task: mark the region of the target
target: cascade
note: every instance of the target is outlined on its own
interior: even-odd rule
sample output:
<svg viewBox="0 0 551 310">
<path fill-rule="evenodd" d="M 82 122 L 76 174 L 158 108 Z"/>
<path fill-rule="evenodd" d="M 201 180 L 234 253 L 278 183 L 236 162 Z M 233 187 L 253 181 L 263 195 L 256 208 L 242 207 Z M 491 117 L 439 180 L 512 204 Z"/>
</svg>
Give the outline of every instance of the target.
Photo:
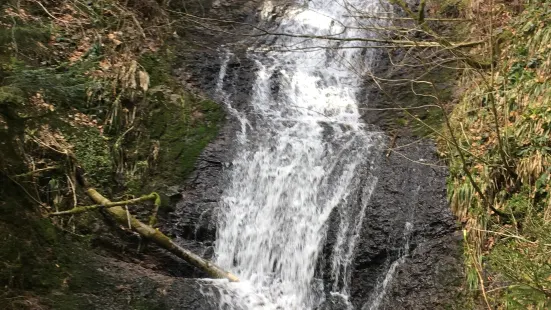
<svg viewBox="0 0 551 310">
<path fill-rule="evenodd" d="M 274 309 L 297 310 L 313 309 L 324 301 L 323 285 L 317 265 L 327 232 L 329 216 L 337 212 L 339 226 L 330 261 L 333 283 L 327 284 L 333 293 L 347 297 L 355 245 L 364 219 L 364 211 L 377 180 L 374 171 L 385 136 L 363 123 L 358 107 L 362 100 L 360 93 L 367 72 L 374 60 L 367 43 L 358 41 L 337 41 L 286 36 L 274 36 L 268 43 L 250 48 L 247 57 L 255 63 L 256 69 L 252 95 L 246 112 L 235 109 L 221 86 L 225 78 L 227 62 L 232 55 L 227 52 L 219 76 L 217 91 L 229 110 L 241 123 L 236 154 L 228 173 L 229 181 L 223 193 L 219 215 L 215 248 L 216 263 L 238 275 L 243 280 L 239 283 L 219 283 L 221 309 Z M 350 17 L 355 12 L 374 14 L 381 10 L 380 0 L 313 0 L 304 5 L 288 9 L 274 32 L 343 38 L 372 36 L 364 28 L 374 21 Z M 267 1 L 263 14 L 266 19 L 273 4 Z"/>
</svg>

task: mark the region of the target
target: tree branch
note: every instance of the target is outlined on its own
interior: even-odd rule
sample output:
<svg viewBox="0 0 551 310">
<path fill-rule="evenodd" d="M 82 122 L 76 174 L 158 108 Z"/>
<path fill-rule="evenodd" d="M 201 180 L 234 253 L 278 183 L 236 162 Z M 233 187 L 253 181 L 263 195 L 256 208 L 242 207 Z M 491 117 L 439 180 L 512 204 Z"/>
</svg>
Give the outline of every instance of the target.
<svg viewBox="0 0 551 310">
<path fill-rule="evenodd" d="M 121 225 L 129 225 L 132 230 L 136 232 L 141 236 L 151 241 L 161 247 L 167 250 L 194 266 L 206 272 L 213 277 L 227 279 L 231 282 L 239 282 L 239 278 L 235 275 L 222 269 L 218 266 L 207 260 L 178 245 L 167 236 L 157 229 L 140 221 L 131 215 L 121 206 L 148 200 L 154 200 L 155 204 L 154 212 L 150 219 L 150 223 L 154 223 L 157 211 L 160 204 L 160 199 L 158 193 L 153 193 L 134 199 L 116 202 L 112 202 L 101 194 L 89 184 L 84 176 L 82 168 L 77 165 L 73 155 L 71 153 L 69 156 L 73 162 L 75 169 L 75 176 L 79 185 L 84 188 L 86 194 L 97 204 L 90 206 L 73 208 L 64 214 L 71 214 L 80 213 L 99 208 L 105 207 L 107 212 Z M 51 215 L 64 215 L 59 212 Z"/>
<path fill-rule="evenodd" d="M 111 202 L 104 204 L 99 204 L 87 206 L 81 206 L 75 207 L 69 210 L 51 213 L 48 215 L 53 216 L 57 216 L 78 214 L 98 209 L 103 208 L 109 208 L 118 206 L 122 206 L 135 204 L 146 201 L 151 200 L 155 201 L 155 206 L 154 213 L 155 217 L 158 209 L 158 203 L 160 206 L 160 199 L 157 193 L 153 192 L 153 193 L 138 198 L 122 201 L 115 202 Z"/>
</svg>

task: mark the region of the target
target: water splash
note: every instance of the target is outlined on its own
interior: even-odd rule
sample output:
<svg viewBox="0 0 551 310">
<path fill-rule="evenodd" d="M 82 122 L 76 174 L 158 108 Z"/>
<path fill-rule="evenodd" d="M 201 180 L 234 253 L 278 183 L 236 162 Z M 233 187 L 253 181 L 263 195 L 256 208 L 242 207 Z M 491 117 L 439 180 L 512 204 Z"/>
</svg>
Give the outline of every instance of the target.
<svg viewBox="0 0 551 310">
<path fill-rule="evenodd" d="M 311 309 L 323 302 L 323 284 L 314 277 L 319 254 L 322 249 L 330 214 L 337 208 L 341 216 L 339 234 L 332 259 L 333 277 L 343 279 L 341 284 L 334 287 L 335 294 L 347 295 L 350 268 L 365 209 L 377 180 L 370 172 L 380 152 L 383 136 L 380 132 L 369 131 L 361 119 L 358 109 L 358 97 L 363 81 L 361 74 L 371 66 L 372 59 L 368 50 L 357 48 L 366 46 L 365 42 L 340 42 L 280 36 L 273 38 L 271 45 L 250 49 L 248 56 L 255 64 L 257 68 L 250 105 L 253 111 L 241 112 L 232 108 L 227 95 L 224 99 L 232 114 L 240 120 L 242 127 L 239 149 L 229 173 L 230 181 L 222 196 L 215 250 L 217 264 L 237 274 L 243 281 L 239 283 L 216 282 L 220 289 L 221 309 L 274 309 L 297 310 Z M 367 1 L 313 0 L 305 7 L 289 9 L 276 31 L 282 33 L 307 33 L 319 36 L 354 37 L 370 36 L 365 31 L 348 25 L 360 26 L 359 21 L 347 16 L 354 10 L 374 13 L 381 7 L 378 0 Z M 220 72 L 218 93 L 223 95 L 222 86 L 229 58 L 226 58 Z"/>
</svg>

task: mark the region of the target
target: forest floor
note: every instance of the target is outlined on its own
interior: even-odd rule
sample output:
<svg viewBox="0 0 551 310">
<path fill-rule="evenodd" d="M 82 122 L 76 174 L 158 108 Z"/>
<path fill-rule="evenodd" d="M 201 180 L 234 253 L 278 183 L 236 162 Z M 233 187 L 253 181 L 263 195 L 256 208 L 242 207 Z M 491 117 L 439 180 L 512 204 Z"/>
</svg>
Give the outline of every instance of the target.
<svg viewBox="0 0 551 310">
<path fill-rule="evenodd" d="M 161 216 L 170 210 L 170 196 L 175 194 L 191 171 L 200 152 L 217 134 L 224 117 L 221 107 L 195 90 L 188 89 L 171 73 L 176 62 L 175 49 L 186 43 L 184 27 L 169 12 L 169 8 L 154 1 L 120 1 L 26 0 L 1 2 L 0 11 L 0 285 L 4 288 L 0 294 L 2 309 L 125 309 L 161 309 L 162 302 L 150 296 L 140 296 L 144 291 L 153 290 L 171 279 L 166 265 L 175 264 L 189 275 L 194 273 L 174 262 L 172 258 L 146 244 L 134 234 L 109 222 L 99 210 L 75 216 L 49 218 L 51 212 L 71 209 L 75 206 L 93 204 L 75 179 L 76 164 L 85 170 L 87 178 L 100 192 L 114 200 L 127 199 L 156 190 L 162 197 Z M 147 222 L 151 207 L 145 205 L 129 208 L 133 215 Z M 141 274 L 143 288 L 132 289 Z"/>
</svg>

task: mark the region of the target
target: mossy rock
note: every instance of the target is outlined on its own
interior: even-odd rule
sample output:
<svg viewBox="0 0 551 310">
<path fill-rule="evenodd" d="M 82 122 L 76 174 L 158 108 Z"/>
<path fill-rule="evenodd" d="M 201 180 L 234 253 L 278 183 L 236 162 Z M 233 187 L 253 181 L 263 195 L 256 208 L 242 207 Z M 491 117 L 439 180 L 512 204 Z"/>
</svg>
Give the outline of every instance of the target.
<svg viewBox="0 0 551 310">
<path fill-rule="evenodd" d="M 178 103 L 173 103 L 167 107 L 161 106 L 153 111 L 149 119 L 149 124 L 151 139 L 158 141 L 160 149 L 160 157 L 155 169 L 156 181 L 168 185 L 181 184 L 188 175 L 193 171 L 197 158 L 203 150 L 217 135 L 224 116 L 223 111 L 220 106 L 212 101 L 199 98 L 189 94 L 183 94 Z"/>
</svg>

